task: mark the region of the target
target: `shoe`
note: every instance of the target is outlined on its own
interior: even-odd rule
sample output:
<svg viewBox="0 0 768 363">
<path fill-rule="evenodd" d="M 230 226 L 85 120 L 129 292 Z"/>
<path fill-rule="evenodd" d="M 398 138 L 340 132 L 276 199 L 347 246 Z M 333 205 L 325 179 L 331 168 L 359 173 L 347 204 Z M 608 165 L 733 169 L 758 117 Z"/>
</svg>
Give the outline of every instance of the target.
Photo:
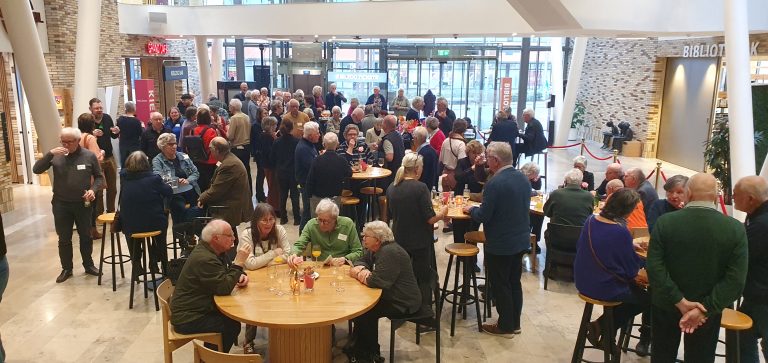
<svg viewBox="0 0 768 363">
<path fill-rule="evenodd" d="M 85 273 L 89 275 L 98 276 L 102 275 L 101 274 L 100 270 L 94 266 L 89 266 L 85 268 Z"/>
<path fill-rule="evenodd" d="M 294 222 L 293 225 L 295 226 L 299 226 L 300 224 L 300 218 L 294 218 Z"/>
<path fill-rule="evenodd" d="M 101 239 L 102 237 L 102 236 L 98 231 L 97 227 L 91 227 L 90 234 L 91 238 L 94 240 Z"/>
<path fill-rule="evenodd" d="M 512 333 L 516 335 L 522 334 L 520 333 L 522 332 L 521 328 L 517 328 L 513 330 Z"/>
<path fill-rule="evenodd" d="M 484 332 L 491 335 L 503 337 L 508 339 L 512 339 L 514 336 L 514 332 L 507 332 L 503 331 L 498 327 L 497 323 L 490 323 L 488 324 L 483 324 L 482 327 L 483 332 Z"/>
<path fill-rule="evenodd" d="M 453 230 L 451 225 L 446 225 L 448 226 L 445 226 L 442 230 L 443 233 L 451 233 Z"/>
<path fill-rule="evenodd" d="M 600 342 L 601 335 L 600 332 L 600 326 L 598 321 L 591 321 L 587 329 L 587 339 L 593 347 L 601 347 Z"/>
<path fill-rule="evenodd" d="M 650 355 L 650 341 L 642 339 L 640 339 L 640 340 L 635 347 L 636 354 L 639 356 L 644 357 Z"/>
<path fill-rule="evenodd" d="M 164 280 L 164 278 L 159 278 L 155 280 L 149 280 L 147 283 L 147 288 L 152 291 L 154 291 L 158 285 L 159 286 Z"/>
<path fill-rule="evenodd" d="M 73 276 L 73 273 L 71 269 L 64 269 L 57 278 L 56 281 L 56 283 L 61 283 L 65 281 L 69 278 Z"/>
<path fill-rule="evenodd" d="M 288 223 L 288 221 L 287 217 L 281 217 L 280 220 L 280 224 L 283 225 Z"/>
<path fill-rule="evenodd" d="M 475 265 L 474 268 L 474 272 L 479 273 L 477 272 L 481 272 L 481 268 L 477 265 Z"/>
<path fill-rule="evenodd" d="M 243 344 L 243 354 L 257 354 L 255 350 L 255 347 L 253 342 L 248 342 Z"/>
</svg>

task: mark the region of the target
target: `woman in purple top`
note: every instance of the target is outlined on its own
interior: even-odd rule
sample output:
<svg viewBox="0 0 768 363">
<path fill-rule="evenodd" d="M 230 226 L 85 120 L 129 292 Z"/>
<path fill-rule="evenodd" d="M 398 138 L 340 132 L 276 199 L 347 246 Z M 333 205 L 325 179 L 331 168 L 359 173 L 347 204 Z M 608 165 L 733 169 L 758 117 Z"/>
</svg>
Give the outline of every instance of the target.
<svg viewBox="0 0 768 363">
<path fill-rule="evenodd" d="M 625 218 L 631 214 L 640 199 L 639 194 L 632 189 L 624 188 L 614 193 L 598 216 L 593 216 L 587 219 L 578 242 L 574 268 L 574 276 L 576 287 L 580 293 L 594 299 L 609 301 L 623 302 L 613 309 L 614 331 L 610 333 L 615 336 L 615 330 L 625 325 L 638 314 L 650 308 L 649 294 L 635 283 L 638 272 L 644 264 L 634 249 L 631 235 L 625 224 Z M 601 330 L 603 317 L 589 324 L 588 338 L 593 345 L 597 346 L 602 338 Z M 647 329 L 641 329 L 640 345 L 644 342 L 646 351 L 650 335 Z"/>
</svg>

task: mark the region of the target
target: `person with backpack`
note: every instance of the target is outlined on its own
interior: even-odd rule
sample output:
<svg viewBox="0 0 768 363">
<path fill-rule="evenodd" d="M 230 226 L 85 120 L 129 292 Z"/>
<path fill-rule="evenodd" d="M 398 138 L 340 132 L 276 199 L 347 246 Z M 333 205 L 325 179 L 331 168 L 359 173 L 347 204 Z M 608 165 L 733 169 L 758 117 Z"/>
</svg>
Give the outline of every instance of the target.
<svg viewBox="0 0 768 363">
<path fill-rule="evenodd" d="M 194 129 L 191 135 L 184 138 L 184 145 L 185 151 L 193 161 L 200 174 L 198 181 L 201 193 L 208 189 L 211 179 L 216 168 L 216 160 L 210 151 L 210 143 L 213 138 L 219 136 L 217 132 L 211 125 L 212 119 L 209 111 L 205 109 L 199 109 L 197 115 L 197 125 Z"/>
</svg>

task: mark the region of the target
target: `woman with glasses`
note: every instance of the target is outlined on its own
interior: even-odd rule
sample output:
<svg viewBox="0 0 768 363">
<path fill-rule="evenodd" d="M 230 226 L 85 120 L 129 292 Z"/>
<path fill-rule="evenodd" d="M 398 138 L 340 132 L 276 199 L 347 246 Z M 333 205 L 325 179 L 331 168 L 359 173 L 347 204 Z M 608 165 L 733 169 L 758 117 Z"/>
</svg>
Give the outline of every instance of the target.
<svg viewBox="0 0 768 363">
<path fill-rule="evenodd" d="M 174 225 L 185 222 L 189 222 L 197 213 L 193 214 L 184 206 L 188 204 L 196 209 L 197 201 L 200 191 L 197 181 L 200 175 L 197 168 L 187 154 L 177 151 L 177 140 L 175 135 L 170 133 L 160 134 L 157 140 L 157 145 L 161 153 L 154 157 L 152 161 L 152 168 L 154 173 L 166 179 L 166 182 L 170 182 L 177 185 L 177 191 L 169 200 L 169 207 Z"/>
</svg>

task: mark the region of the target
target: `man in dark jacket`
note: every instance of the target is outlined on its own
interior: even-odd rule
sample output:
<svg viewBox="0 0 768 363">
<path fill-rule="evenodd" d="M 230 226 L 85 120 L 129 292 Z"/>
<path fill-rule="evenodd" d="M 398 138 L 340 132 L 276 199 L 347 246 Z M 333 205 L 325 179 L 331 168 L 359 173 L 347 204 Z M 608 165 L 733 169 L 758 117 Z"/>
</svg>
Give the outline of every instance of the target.
<svg viewBox="0 0 768 363">
<path fill-rule="evenodd" d="M 145 129 L 140 138 L 140 150 L 146 154 L 150 161 L 161 152 L 157 144 L 157 140 L 160 135 L 164 133 L 173 133 L 170 129 L 165 128 L 163 124 L 163 115 L 158 112 L 152 112 L 150 115 L 150 125 Z"/>
<path fill-rule="evenodd" d="M 757 340 L 762 339 L 763 347 L 768 337 L 768 182 L 760 176 L 749 176 L 739 180 L 734 189 L 734 196 L 735 208 L 747 213 L 745 224 L 748 242 L 748 250 L 749 260 L 745 286 L 742 294 L 743 300 L 739 310 L 752 318 L 753 324 L 751 329 L 740 332 L 740 348 L 742 360 L 746 362 L 757 362 L 759 359 L 758 355 Z M 763 350 L 763 357 L 768 360 L 768 351 Z"/>
<path fill-rule="evenodd" d="M 251 221 L 253 209 L 251 201 L 251 190 L 249 186 L 245 168 L 240 159 L 230 152 L 230 145 L 227 140 L 221 137 L 214 137 L 210 143 L 212 155 L 219 163 L 213 174 L 210 185 L 199 197 L 198 202 L 199 207 L 214 205 L 227 206 L 222 210 L 215 211 L 214 217 L 223 219 L 233 226 L 237 226 L 242 222 Z"/>
<path fill-rule="evenodd" d="M 238 248 L 233 264 L 227 266 L 223 260 L 223 254 L 232 248 L 235 239 L 231 225 L 222 220 L 214 219 L 206 225 L 201 234 L 201 241 L 192 251 L 180 274 L 170 303 L 171 321 L 176 331 L 183 334 L 190 334 L 208 332 L 220 332 L 222 336 L 222 352 L 228 352 L 237 339 L 241 328 L 240 323 L 223 315 L 216 307 L 212 300 L 214 296 L 230 295 L 235 287 L 244 288 L 248 283 L 248 276 L 242 271 L 246 258 L 251 254 L 252 248 L 249 244 L 244 244 Z M 216 349 L 207 343 L 208 348 Z"/>
<path fill-rule="evenodd" d="M 315 146 L 320 137 L 319 126 L 316 122 L 311 121 L 304 124 L 303 133 L 303 138 L 299 140 L 294 154 L 295 160 L 295 175 L 301 196 L 302 204 L 301 224 L 299 230 L 300 233 L 311 217 L 310 204 L 310 197 L 309 192 L 306 187 L 307 178 L 313 161 L 318 156 L 318 152 Z"/>
<path fill-rule="evenodd" d="M 325 152 L 317 157 L 313 160 L 307 177 L 306 184 L 307 191 L 310 196 L 310 211 L 314 211 L 317 204 L 322 198 L 332 198 L 340 196 L 343 187 L 345 183 L 352 175 L 352 170 L 347 160 L 336 152 L 339 144 L 337 134 L 329 132 L 324 135 L 322 142 Z"/>
<path fill-rule="evenodd" d="M 439 127 L 446 137 L 449 137 L 453 128 L 453 124 L 456 120 L 456 116 L 454 112 L 448 108 L 448 101 L 443 97 L 439 97 L 436 104 L 437 108 L 434 116 L 438 119 L 439 123 Z"/>
<path fill-rule="evenodd" d="M 405 149 L 402 136 L 396 131 L 397 121 L 394 115 L 389 115 L 384 118 L 382 129 L 385 134 L 382 138 L 377 148 L 379 152 L 384 154 L 385 163 L 384 168 L 389 169 L 392 173 L 389 177 L 382 179 L 381 187 L 386 190 L 393 180 L 398 170 L 402 163 L 402 160 L 405 154 Z"/>
<path fill-rule="evenodd" d="M 494 141 L 505 142 L 509 143 L 513 150 L 515 146 L 517 137 L 519 136 L 519 130 L 515 121 L 507 118 L 506 113 L 500 112 L 495 123 L 492 127 L 490 135 L 489 135 L 487 144 Z"/>
<path fill-rule="evenodd" d="M 337 106 L 341 108 L 343 102 L 347 102 L 347 100 L 341 92 L 337 92 L 337 86 L 334 82 L 329 85 L 329 92 L 325 96 L 325 103 L 326 109 L 331 110 L 333 106 Z"/>
<path fill-rule="evenodd" d="M 115 211 L 115 205 L 117 192 L 116 173 L 117 171 L 111 139 L 118 139 L 119 128 L 116 127 L 110 115 L 103 112 L 104 110 L 101 100 L 94 98 L 89 101 L 89 109 L 93 115 L 95 120 L 95 128 L 92 134 L 97 137 L 97 143 L 100 149 L 104 151 L 104 156 L 101 162 L 101 167 L 104 174 L 107 198 L 106 207 L 106 212 L 110 213 Z M 96 196 L 97 198 L 96 212 L 99 215 L 104 213 L 103 191 L 99 191 Z"/>
<path fill-rule="evenodd" d="M 432 190 L 436 183 L 437 177 L 436 177 L 438 166 L 438 156 L 434 149 L 427 142 L 427 138 L 428 132 L 426 128 L 422 126 L 417 126 L 412 133 L 413 139 L 413 148 L 423 159 L 423 166 L 420 181 L 427 185 L 428 190 Z"/>
<path fill-rule="evenodd" d="M 623 180 L 625 187 L 636 189 L 639 194 L 640 194 L 643 205 L 645 211 L 650 211 L 652 203 L 659 199 L 657 191 L 654 187 L 646 178 L 644 173 L 638 168 L 630 168 L 626 173 Z"/>
<path fill-rule="evenodd" d="M 534 155 L 542 152 L 547 146 L 547 141 L 544 133 L 542 124 L 535 118 L 533 109 L 528 108 L 523 111 L 523 120 L 527 125 L 523 134 L 519 135 L 523 140 L 522 144 L 518 143 L 514 149 L 514 161 L 516 164 L 520 154 L 523 153 L 527 156 Z"/>
<path fill-rule="evenodd" d="M 593 196 L 587 191 L 582 189 L 581 186 L 583 176 L 580 170 L 574 168 L 565 175 L 564 187 L 556 190 L 552 192 L 543 207 L 544 213 L 549 218 L 551 223 L 575 226 L 582 226 L 587 218 L 593 213 Z"/>
<path fill-rule="evenodd" d="M 366 105 L 375 105 L 379 106 L 380 110 L 387 111 L 387 106 L 388 108 L 386 97 L 380 93 L 380 89 L 377 85 L 373 89 L 373 94 L 370 95 L 366 102 Z"/>
</svg>

